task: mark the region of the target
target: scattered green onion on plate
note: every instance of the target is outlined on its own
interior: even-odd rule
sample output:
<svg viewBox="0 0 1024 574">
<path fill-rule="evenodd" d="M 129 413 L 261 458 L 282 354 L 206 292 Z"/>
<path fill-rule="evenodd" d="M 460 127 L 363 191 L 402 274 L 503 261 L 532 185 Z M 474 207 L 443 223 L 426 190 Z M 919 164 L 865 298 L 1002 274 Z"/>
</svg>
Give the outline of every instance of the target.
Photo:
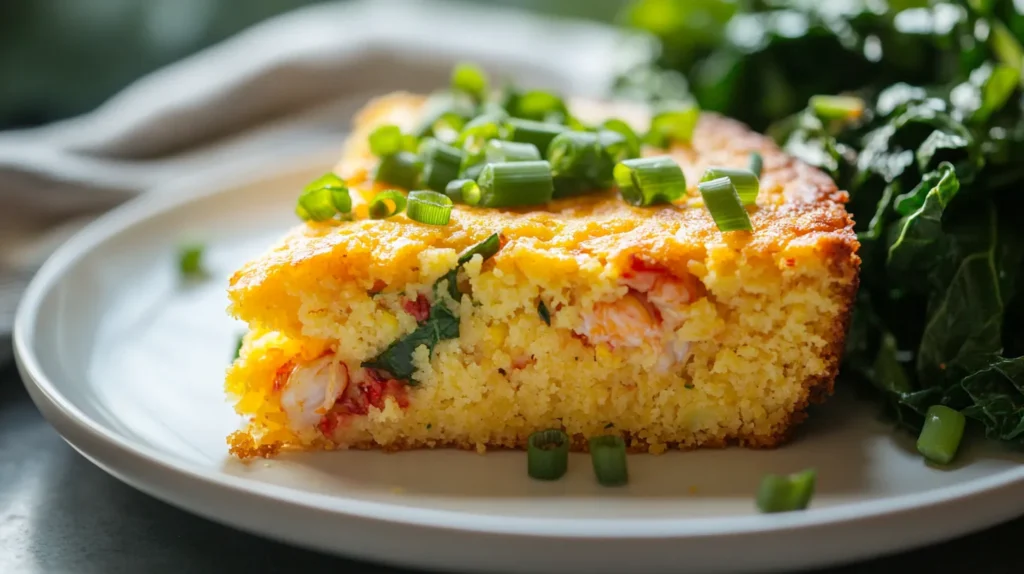
<svg viewBox="0 0 1024 574">
<path fill-rule="evenodd" d="M 722 177 L 699 183 L 698 188 L 703 198 L 705 204 L 718 228 L 723 232 L 734 231 L 751 231 L 753 227 L 748 214 L 741 201 L 737 191 L 729 177 Z"/>
<path fill-rule="evenodd" d="M 751 170 L 740 168 L 716 167 L 709 167 L 705 171 L 700 182 L 706 182 L 725 177 L 729 178 L 736 190 L 742 204 L 745 205 L 755 205 L 759 190 L 759 181 L 757 175 Z"/>
<path fill-rule="evenodd" d="M 470 205 L 484 207 L 517 207 L 544 204 L 551 200 L 553 193 L 553 182 L 551 166 L 546 160 L 486 164 L 480 174 L 476 188 L 463 189 L 463 200 Z"/>
<path fill-rule="evenodd" d="M 625 160 L 617 164 L 614 169 L 614 178 L 624 200 L 631 205 L 641 207 L 665 203 L 672 203 L 686 194 L 686 185 L 685 176 L 680 166 L 668 155 Z"/>
<path fill-rule="evenodd" d="M 555 429 L 534 432 L 529 436 L 527 458 L 529 477 L 540 480 L 557 480 L 567 472 L 570 441 L 568 436 L 565 432 Z"/>
<path fill-rule="evenodd" d="M 759 510 L 764 513 L 788 512 L 806 509 L 814 493 L 816 480 L 816 471 L 812 468 L 797 473 L 783 476 L 773 474 L 767 475 L 762 479 L 757 494 L 756 503 Z"/>
<path fill-rule="evenodd" d="M 204 277 L 206 274 L 203 263 L 203 255 L 205 251 L 205 246 L 200 243 L 191 242 L 180 245 L 178 250 L 179 272 L 183 277 L 191 279 Z"/>
<path fill-rule="evenodd" d="M 429 225 L 442 226 L 449 224 L 453 203 L 447 195 L 427 190 L 410 191 L 407 198 L 406 212 L 409 219 Z"/>
<path fill-rule="evenodd" d="M 965 416 L 958 411 L 943 405 L 934 405 L 929 408 L 925 416 L 925 421 L 917 442 L 917 450 L 930 461 L 943 465 L 951 463 L 956 455 L 964 432 L 966 421 Z"/>
<path fill-rule="evenodd" d="M 383 219 L 391 217 L 400 213 L 406 208 L 407 202 L 406 197 L 400 192 L 396 190 L 387 190 L 376 194 L 368 207 L 368 214 L 373 219 Z"/>
<path fill-rule="evenodd" d="M 594 472 L 599 483 L 603 486 L 621 486 L 628 482 L 627 454 L 624 439 L 617 435 L 603 435 L 590 438 L 588 442 Z"/>
</svg>

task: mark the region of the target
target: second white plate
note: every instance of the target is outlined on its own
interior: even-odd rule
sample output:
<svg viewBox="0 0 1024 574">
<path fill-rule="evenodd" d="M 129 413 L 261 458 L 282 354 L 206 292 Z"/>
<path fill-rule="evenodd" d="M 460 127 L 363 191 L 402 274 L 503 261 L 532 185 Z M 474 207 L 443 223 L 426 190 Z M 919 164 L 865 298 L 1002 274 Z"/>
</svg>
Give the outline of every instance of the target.
<svg viewBox="0 0 1024 574">
<path fill-rule="evenodd" d="M 105 216 L 59 250 L 32 282 L 16 318 L 15 347 L 26 385 L 47 418 L 77 450 L 114 475 L 144 491 L 200 515 L 256 533 L 323 550 L 402 565 L 478 571 L 537 572 L 737 572 L 822 566 L 899 550 L 966 533 L 1024 513 L 1024 456 L 978 440 L 967 445 L 956 468 L 941 470 L 927 466 L 913 448 L 913 440 L 877 418 L 877 405 L 859 402 L 846 390 L 814 412 L 795 442 L 777 451 L 726 450 L 630 457 L 630 485 L 615 490 L 595 484 L 586 455 L 573 455 L 567 477 L 556 483 L 532 482 L 525 473 L 525 454 L 430 451 L 402 453 L 346 452 L 293 455 L 245 464 L 227 457 L 224 437 L 240 424 L 222 393 L 222 378 L 243 326 L 226 316 L 226 279 L 239 264 L 262 251 L 295 221 L 292 209 L 296 190 L 331 166 L 329 157 L 240 184 L 232 177 L 148 195 Z M 752 498 L 763 473 L 794 471 L 809 467 L 818 469 L 818 491 L 808 512 L 776 515 L 757 515 Z M 207 241 L 209 264 L 217 277 L 196 287 L 178 283 L 174 248 L 183 237 Z"/>
</svg>

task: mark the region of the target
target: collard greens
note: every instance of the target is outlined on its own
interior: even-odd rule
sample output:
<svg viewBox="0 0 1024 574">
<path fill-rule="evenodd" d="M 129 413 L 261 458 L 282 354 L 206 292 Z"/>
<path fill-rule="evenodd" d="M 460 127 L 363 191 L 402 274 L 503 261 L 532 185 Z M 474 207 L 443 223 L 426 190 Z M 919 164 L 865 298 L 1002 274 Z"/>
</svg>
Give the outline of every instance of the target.
<svg viewBox="0 0 1024 574">
<path fill-rule="evenodd" d="M 941 403 L 957 409 L 984 427 L 990 437 L 1024 446 L 1024 197 L 1024 101 L 1022 97 L 1024 18 L 1012 0 L 910 0 L 829 2 L 808 0 L 642 0 L 631 3 L 623 16 L 626 24 L 649 31 L 662 41 L 659 60 L 621 76 L 617 92 L 649 100 L 694 99 L 704 108 L 730 115 L 772 135 L 789 153 L 830 173 L 842 189 L 849 190 L 863 259 L 861 285 L 848 338 L 842 377 L 858 380 L 884 397 L 903 426 L 918 430 L 928 407 Z M 815 94 L 859 95 L 867 104 L 864 115 L 846 122 L 818 118 L 806 103 Z"/>
</svg>

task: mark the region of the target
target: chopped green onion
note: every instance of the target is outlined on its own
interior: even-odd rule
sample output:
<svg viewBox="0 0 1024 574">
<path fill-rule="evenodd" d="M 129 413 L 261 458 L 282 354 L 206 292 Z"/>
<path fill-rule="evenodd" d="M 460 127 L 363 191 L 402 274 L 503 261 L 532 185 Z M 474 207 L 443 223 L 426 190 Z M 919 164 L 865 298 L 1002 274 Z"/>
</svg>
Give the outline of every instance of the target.
<svg viewBox="0 0 1024 574">
<path fill-rule="evenodd" d="M 551 326 L 551 320 L 550 313 L 547 307 L 543 301 L 538 302 L 538 313 L 540 317 L 547 325 Z"/>
<path fill-rule="evenodd" d="M 233 359 L 238 359 L 240 355 L 240 352 L 244 343 L 245 334 L 244 333 L 237 336 L 236 345 L 234 353 Z"/>
<path fill-rule="evenodd" d="M 442 192 L 446 189 L 447 184 L 458 177 L 463 159 L 463 154 L 461 150 L 433 138 L 426 138 L 420 146 L 420 154 L 423 164 L 421 179 L 423 185 L 432 190 Z"/>
<path fill-rule="evenodd" d="M 565 122 L 569 117 L 568 110 L 562 98 L 554 93 L 541 90 L 531 90 L 526 92 L 516 94 L 506 103 L 505 108 L 511 116 L 530 120 L 548 122 Z"/>
<path fill-rule="evenodd" d="M 760 511 L 764 513 L 772 513 L 794 511 L 806 509 L 815 491 L 816 473 L 814 469 L 809 469 L 801 472 L 786 476 L 776 475 L 768 475 L 763 478 L 758 491 L 756 503 Z"/>
<path fill-rule="evenodd" d="M 618 133 L 624 137 L 628 146 L 629 158 L 639 157 L 641 149 L 641 141 L 639 137 L 630 125 L 621 119 L 614 118 L 605 121 L 602 125 L 602 129 Z"/>
<path fill-rule="evenodd" d="M 405 143 L 404 137 L 400 129 L 394 125 L 385 125 L 375 128 L 369 136 L 369 145 L 371 152 L 374 156 L 381 157 L 388 156 L 403 150 Z"/>
<path fill-rule="evenodd" d="M 565 197 L 589 191 L 595 191 L 611 187 L 614 180 L 613 175 L 614 163 L 603 150 L 598 134 L 593 132 L 567 131 L 557 135 L 549 146 L 548 157 L 552 167 L 553 174 L 561 184 L 556 191 L 555 197 Z M 619 141 L 625 141 L 619 136 Z"/>
<path fill-rule="evenodd" d="M 304 220 L 325 221 L 332 218 L 338 213 L 349 213 L 351 209 L 351 199 L 348 189 L 340 178 L 332 173 L 328 173 L 308 184 L 299 197 L 296 211 Z"/>
<path fill-rule="evenodd" d="M 528 470 L 528 475 L 532 478 L 540 480 L 556 480 L 560 478 L 566 473 L 568 466 L 568 458 L 570 442 L 567 434 L 561 430 L 551 429 L 532 433 L 528 439 L 528 450 L 527 454 Z"/>
<path fill-rule="evenodd" d="M 451 85 L 454 90 L 458 90 L 468 94 L 478 101 L 482 101 L 486 95 L 488 84 L 486 73 L 480 67 L 470 63 L 460 63 L 455 66 L 452 73 L 451 81 Z"/>
<path fill-rule="evenodd" d="M 693 102 L 676 102 L 664 102 L 658 105 L 652 118 L 646 138 L 650 144 L 660 148 L 668 148 L 673 142 L 686 143 L 691 141 L 702 110 Z"/>
<path fill-rule="evenodd" d="M 536 146 L 532 144 L 499 140 L 490 140 L 485 149 L 486 163 L 495 163 L 521 161 L 533 161 L 542 160 L 541 155 Z"/>
<path fill-rule="evenodd" d="M 492 111 L 479 115 L 465 124 L 456 141 L 456 145 L 468 150 L 482 150 L 485 142 L 491 139 L 501 139 L 508 133 L 504 123 L 508 117 L 504 111 Z"/>
<path fill-rule="evenodd" d="M 457 179 L 448 183 L 445 190 L 445 194 L 455 203 L 464 203 L 463 195 L 464 191 L 478 186 L 475 181 L 471 179 Z"/>
<path fill-rule="evenodd" d="M 455 145 L 462 148 L 465 153 L 460 168 L 460 177 L 476 179 L 486 160 L 485 151 L 487 142 L 494 139 L 504 139 L 508 132 L 504 124 L 507 115 L 503 111 L 499 113 L 489 113 L 476 117 L 467 124 L 456 140 Z"/>
<path fill-rule="evenodd" d="M 705 171 L 700 181 L 705 182 L 724 177 L 728 177 L 736 189 L 741 201 L 742 205 L 755 205 L 759 191 L 759 181 L 757 176 L 750 170 L 739 168 L 717 167 L 709 167 Z"/>
<path fill-rule="evenodd" d="M 604 486 L 619 486 L 628 483 L 628 472 L 625 442 L 621 436 L 611 435 L 594 436 L 589 439 L 589 447 L 594 471 L 599 483 Z"/>
<path fill-rule="evenodd" d="M 407 200 L 407 216 L 414 221 L 431 225 L 442 226 L 449 224 L 453 203 L 446 195 L 432 191 L 419 190 L 409 192 Z"/>
<path fill-rule="evenodd" d="M 199 243 L 187 243 L 179 246 L 179 252 L 178 257 L 180 274 L 187 278 L 197 278 L 205 276 L 206 272 L 204 268 L 202 258 L 206 246 Z"/>
<path fill-rule="evenodd" d="M 703 198 L 705 204 L 720 231 L 749 231 L 753 229 L 749 216 L 742 204 L 736 189 L 731 180 L 727 176 L 712 180 L 699 183 L 698 188 Z"/>
<path fill-rule="evenodd" d="M 943 405 L 934 405 L 928 409 L 923 427 L 917 442 L 917 450 L 929 460 L 941 464 L 949 464 L 955 457 L 964 432 L 966 421 L 965 416 L 958 411 Z"/>
<path fill-rule="evenodd" d="M 483 207 L 513 207 L 543 204 L 551 200 L 553 192 L 553 183 L 551 167 L 547 161 L 533 161 L 490 163 L 485 165 L 479 177 L 477 187 L 463 191 L 463 198 L 468 204 Z"/>
<path fill-rule="evenodd" d="M 865 107 L 865 102 L 860 98 L 849 96 L 817 95 L 811 97 L 809 101 L 809 106 L 814 113 L 820 118 L 824 120 L 853 120 L 858 118 L 863 114 Z"/>
<path fill-rule="evenodd" d="M 407 150 L 382 158 L 377 166 L 374 178 L 376 182 L 388 184 L 408 190 L 417 186 L 422 168 L 422 164 L 418 155 Z"/>
<path fill-rule="evenodd" d="M 454 141 L 466 122 L 475 116 L 476 106 L 471 97 L 460 92 L 449 93 L 445 92 L 439 92 L 432 95 L 424 106 L 424 111 L 420 121 L 412 133 L 419 138 L 432 136 L 446 142 Z"/>
<path fill-rule="evenodd" d="M 567 131 L 564 126 L 522 119 L 514 118 L 508 120 L 506 124 L 507 134 L 507 139 L 517 142 L 534 144 L 540 152 L 543 158 L 547 158 L 549 146 L 554 138 L 561 133 Z"/>
<path fill-rule="evenodd" d="M 751 152 L 749 158 L 749 170 L 758 178 L 760 178 L 763 172 L 763 159 L 760 153 L 756 152 Z"/>
<path fill-rule="evenodd" d="M 400 213 L 406 208 L 407 201 L 404 195 L 400 192 L 396 190 L 387 190 L 376 194 L 368 207 L 369 216 L 374 219 L 383 219 L 391 217 Z"/>
<path fill-rule="evenodd" d="M 629 159 L 634 159 L 639 157 L 639 148 L 634 146 L 624 134 L 611 130 L 602 129 L 597 132 L 599 144 L 604 154 L 612 166 L 619 162 Z M 609 183 L 612 178 L 609 176 Z"/>
<path fill-rule="evenodd" d="M 686 195 L 686 184 L 685 175 L 680 167 L 669 155 L 631 159 L 620 162 L 614 168 L 614 178 L 624 200 L 631 205 L 641 207 L 673 202 Z"/>
<path fill-rule="evenodd" d="M 501 235 L 498 233 L 494 233 L 478 244 L 474 246 L 461 255 L 458 260 L 458 265 L 463 265 L 469 262 L 477 254 L 481 255 L 484 260 L 488 259 L 496 254 L 501 248 Z"/>
</svg>

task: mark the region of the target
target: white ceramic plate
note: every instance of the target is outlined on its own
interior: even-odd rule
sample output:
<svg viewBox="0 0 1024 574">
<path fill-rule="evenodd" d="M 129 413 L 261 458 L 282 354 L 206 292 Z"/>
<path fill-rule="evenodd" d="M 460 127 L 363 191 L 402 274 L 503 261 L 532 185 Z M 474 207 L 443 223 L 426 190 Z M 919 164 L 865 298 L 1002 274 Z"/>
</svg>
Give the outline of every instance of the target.
<svg viewBox="0 0 1024 574">
<path fill-rule="evenodd" d="M 108 472 L 147 493 L 203 516 L 259 534 L 323 550 L 401 565 L 478 571 L 541 572 L 737 572 L 819 566 L 875 556 L 952 537 L 1024 514 L 1024 457 L 977 440 L 968 445 L 954 469 L 932 469 L 914 452 L 913 441 L 876 417 L 877 408 L 843 392 L 815 412 L 795 442 L 775 452 L 731 450 L 630 457 L 631 484 L 618 490 L 597 487 L 585 455 L 573 455 L 568 476 L 556 483 L 539 483 L 527 478 L 523 453 L 417 452 L 390 454 L 367 452 L 318 453 L 243 464 L 226 456 L 225 436 L 240 423 L 222 395 L 222 378 L 241 326 L 226 315 L 226 279 L 242 261 L 259 253 L 295 221 L 292 210 L 296 190 L 332 165 L 332 155 L 242 182 L 230 177 L 146 196 L 105 216 L 59 250 L 33 280 L 16 318 L 15 347 L 26 385 L 46 417 L 75 448 Z M 818 492 L 809 511 L 759 516 L 752 497 L 763 473 L 796 471 L 808 467 L 818 468 Z M 174 247 L 185 236 L 209 242 L 208 260 L 217 277 L 197 287 L 178 284 Z"/>
</svg>

